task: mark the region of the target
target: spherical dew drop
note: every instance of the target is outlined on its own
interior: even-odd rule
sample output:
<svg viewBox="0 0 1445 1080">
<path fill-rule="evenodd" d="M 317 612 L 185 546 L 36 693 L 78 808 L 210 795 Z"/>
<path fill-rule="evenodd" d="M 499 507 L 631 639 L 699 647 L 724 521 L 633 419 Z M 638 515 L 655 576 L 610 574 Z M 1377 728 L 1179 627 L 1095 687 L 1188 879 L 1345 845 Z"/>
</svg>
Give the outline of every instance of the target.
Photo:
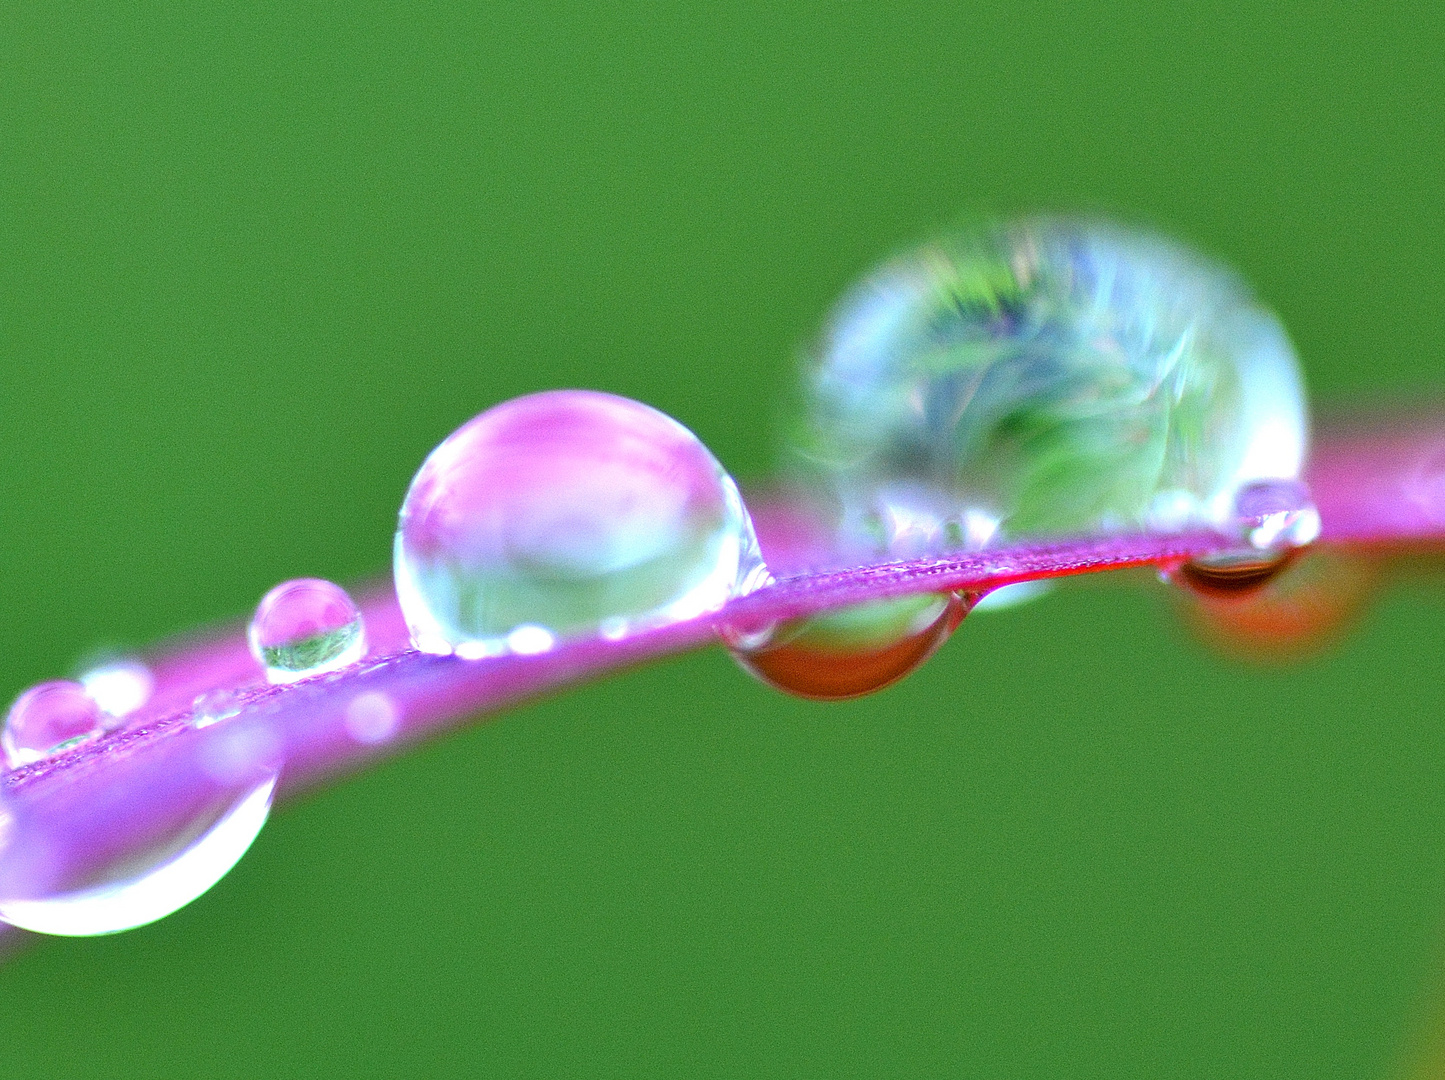
<svg viewBox="0 0 1445 1080">
<path fill-rule="evenodd" d="M 40 683 L 23 692 L 12 705 L 7 715 L 0 741 L 7 766 L 13 769 L 60 753 L 100 736 L 104 730 L 104 712 L 81 684 L 65 680 Z"/>
<path fill-rule="evenodd" d="M 415 476 L 401 509 L 393 554 L 397 594 L 416 648 L 469 659 L 546 652 L 569 638 L 616 639 L 705 614 L 768 580 L 752 526 L 735 484 L 697 437 L 676 421 L 642 403 L 598 391 L 564 390 L 533 394 L 500 404 L 466 423 L 434 449 Z"/>
<path fill-rule="evenodd" d="M 247 631 L 251 650 L 272 683 L 288 683 L 316 674 L 338 670 L 359 661 L 365 655 L 366 645 L 361 613 L 343 588 L 323 579 L 305 578 L 287 581 L 270 590 L 260 602 Z"/>
</svg>

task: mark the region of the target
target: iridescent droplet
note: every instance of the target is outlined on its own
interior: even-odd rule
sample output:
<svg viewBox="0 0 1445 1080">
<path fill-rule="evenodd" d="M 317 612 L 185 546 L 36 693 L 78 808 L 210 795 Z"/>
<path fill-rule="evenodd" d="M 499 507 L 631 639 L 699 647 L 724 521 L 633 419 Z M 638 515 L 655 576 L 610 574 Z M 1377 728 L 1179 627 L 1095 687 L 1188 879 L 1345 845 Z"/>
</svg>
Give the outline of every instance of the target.
<svg viewBox="0 0 1445 1080">
<path fill-rule="evenodd" d="M 305 677 L 346 667 L 364 657 L 366 646 L 361 613 L 343 589 L 327 580 L 307 578 L 287 581 L 269 591 L 261 601 L 250 624 L 248 636 L 253 655 L 264 666 L 269 680 L 274 683 L 292 682 Z"/>
<path fill-rule="evenodd" d="M 103 714 L 99 706 L 81 684 L 65 680 L 56 680 L 36 685 L 22 693 L 10 707 L 0 739 L 7 765 L 16 768 L 62 752 L 103 734 Z"/>
<path fill-rule="evenodd" d="M 806 472 L 834 497 L 844 541 L 897 555 L 954 547 L 973 548 L 1037 537 L 1205 527 L 1232 530 L 1236 497 L 1254 483 L 1298 481 L 1308 436 L 1304 393 L 1295 355 L 1280 324 L 1231 272 L 1167 240 L 1098 223 L 1042 217 L 953 235 L 886 262 L 842 301 L 804 373 L 803 409 L 794 426 L 794 444 Z M 1273 518 L 1260 529 L 1287 528 Z"/>
<path fill-rule="evenodd" d="M 414 478 L 401 510 L 394 561 L 397 594 L 415 645 L 425 651 L 471 658 L 544 652 L 564 638 L 596 635 L 614 639 L 707 613 L 767 580 L 752 527 L 734 483 L 695 435 L 665 415 L 636 401 L 592 391 L 554 391 L 522 397 L 492 408 L 462 426 L 433 451 Z"/>
<path fill-rule="evenodd" d="M 789 621 L 757 632 L 723 627 L 723 637 L 737 663 L 764 682 L 796 696 L 818 700 L 839 700 L 869 694 L 893 684 L 919 668 L 949 637 L 967 613 L 972 601 L 954 594 L 925 594 L 862 604 Z"/>
</svg>

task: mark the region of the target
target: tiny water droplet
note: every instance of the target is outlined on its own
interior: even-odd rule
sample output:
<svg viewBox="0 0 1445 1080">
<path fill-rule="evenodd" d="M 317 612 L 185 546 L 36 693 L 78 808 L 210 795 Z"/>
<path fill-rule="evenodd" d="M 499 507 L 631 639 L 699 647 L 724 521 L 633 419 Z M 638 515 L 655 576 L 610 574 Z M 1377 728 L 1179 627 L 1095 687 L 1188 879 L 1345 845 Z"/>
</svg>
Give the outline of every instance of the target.
<svg viewBox="0 0 1445 1080">
<path fill-rule="evenodd" d="M 977 548 L 1034 537 L 1230 526 L 1236 494 L 1258 481 L 1294 482 L 1304 459 L 1308 422 L 1296 355 L 1279 323 L 1229 270 L 1165 239 L 1096 222 L 1044 217 L 957 233 L 899 256 L 874 271 L 837 306 L 803 375 L 803 408 L 793 426 L 793 444 L 805 478 L 830 495 L 839 519 L 840 544 L 903 556 L 946 548 Z M 1296 527 L 1270 517 L 1257 528 L 1308 531 L 1308 511 Z"/>
<path fill-rule="evenodd" d="M 192 712 L 192 727 L 204 728 L 238 714 L 243 704 L 241 696 L 237 691 L 229 689 L 219 689 L 198 695 L 194 702 Z"/>
<path fill-rule="evenodd" d="M 154 676 L 148 667 L 138 659 L 116 658 L 89 667 L 79 677 L 79 681 L 86 691 L 102 710 L 111 717 L 122 718 L 139 709 L 149 700 L 154 688 Z"/>
<path fill-rule="evenodd" d="M 250 624 L 248 636 L 252 652 L 273 683 L 284 683 L 349 666 L 364 657 L 366 646 L 361 614 L 344 589 L 323 579 L 305 578 L 287 581 L 269 591 L 261 601 Z"/>
<path fill-rule="evenodd" d="M 410 486 L 400 514 L 394 561 L 397 595 L 417 649 L 469 658 L 546 652 L 564 638 L 599 635 L 610 639 L 699 616 L 767 580 L 750 520 L 733 481 L 694 434 L 657 410 L 626 398 L 590 391 L 551 391 L 515 399 L 484 412 L 453 433 L 430 454 Z"/>
<path fill-rule="evenodd" d="M 969 613 L 1007 610 L 1033 601 L 1051 592 L 1055 587 L 1055 581 L 1044 579 L 1034 579 L 1014 583 L 991 590 L 983 594 L 973 606 Z"/>
<path fill-rule="evenodd" d="M 936 595 L 924 594 L 857 605 L 786 622 L 762 631 L 723 627 L 722 635 L 737 663 L 765 683 L 796 696 L 818 700 L 839 700 L 869 694 L 893 684 L 919 668 L 950 636 L 968 612 L 971 601 L 955 594 Z"/>
<path fill-rule="evenodd" d="M 386 693 L 370 691 L 359 695 L 348 704 L 345 715 L 345 724 L 348 734 L 356 741 L 365 745 L 376 745 L 390 740 L 399 730 L 401 716 L 397 705 Z"/>
<path fill-rule="evenodd" d="M 55 680 L 36 685 L 22 693 L 10 707 L 0 739 L 7 765 L 13 769 L 65 751 L 104 734 L 102 709 L 78 682 Z"/>
</svg>

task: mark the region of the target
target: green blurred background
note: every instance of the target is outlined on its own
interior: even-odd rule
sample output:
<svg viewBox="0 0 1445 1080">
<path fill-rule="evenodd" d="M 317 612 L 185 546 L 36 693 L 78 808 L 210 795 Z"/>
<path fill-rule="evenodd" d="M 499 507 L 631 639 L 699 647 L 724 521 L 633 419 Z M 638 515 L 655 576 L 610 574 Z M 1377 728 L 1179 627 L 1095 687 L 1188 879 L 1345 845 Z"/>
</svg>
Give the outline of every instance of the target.
<svg viewBox="0 0 1445 1080">
<path fill-rule="evenodd" d="M 305 573 L 349 581 L 385 567 L 400 495 L 429 447 L 487 404 L 535 389 L 581 384 L 639 397 L 679 417 L 744 481 L 766 473 L 790 358 L 846 283 L 880 255 L 970 211 L 1093 208 L 1161 227 L 1239 265 L 1294 332 L 1317 400 L 1437 391 L 1445 275 L 1445 10 L 1438 3 L 1005 5 L 740 3 L 262 4 L 6 5 L 0 17 L 0 697 L 65 671 L 88 646 L 143 642 L 247 609 L 276 580 Z M 1445 594 L 1421 582 L 1387 592 L 1352 638 L 1293 668 L 1250 668 L 1214 656 L 1184 633 L 1160 588 L 1078 587 L 1019 611 L 974 619 L 911 681 L 868 700 L 830 707 L 786 699 L 747 679 L 718 651 L 672 660 L 518 710 L 279 811 L 245 861 L 206 897 L 162 923 L 110 939 L 45 941 L 0 968 L 1 1073 L 8 1077 L 1382 1077 L 1399 1075 L 1425 1040 L 1445 965 L 1445 734 L 1440 684 Z"/>
</svg>

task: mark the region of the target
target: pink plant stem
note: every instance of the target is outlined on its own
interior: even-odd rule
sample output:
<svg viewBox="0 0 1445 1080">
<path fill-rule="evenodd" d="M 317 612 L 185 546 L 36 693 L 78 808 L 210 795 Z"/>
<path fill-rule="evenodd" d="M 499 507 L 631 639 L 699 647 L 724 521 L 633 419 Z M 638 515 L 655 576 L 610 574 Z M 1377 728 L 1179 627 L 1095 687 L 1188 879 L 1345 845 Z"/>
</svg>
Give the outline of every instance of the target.
<svg viewBox="0 0 1445 1080">
<path fill-rule="evenodd" d="M 709 643 L 723 621 L 750 627 L 849 604 L 920 592 L 983 591 L 1016 582 L 1138 566 L 1166 566 L 1219 549 L 1225 541 L 1213 533 L 1090 538 L 793 575 L 731 603 L 720 613 L 618 641 L 567 641 L 546 654 L 470 661 L 412 651 L 391 589 L 379 586 L 361 594 L 371 653 L 353 668 L 282 687 L 267 687 L 238 627 L 162 649 L 149 659 L 157 682 L 152 698 L 120 730 L 72 751 L 0 776 L 0 812 L 44 821 L 44 835 L 70 865 L 98 864 L 148 843 L 159 819 L 182 812 L 198 792 L 246 769 L 278 773 L 281 796 L 346 774 L 417 741 L 570 683 Z M 1445 540 L 1445 420 L 1321 439 L 1310 478 L 1324 522 L 1322 544 L 1415 545 Z M 765 554 L 778 569 L 818 561 L 805 518 L 786 505 L 762 504 L 755 509 Z M 242 703 L 238 714 L 203 728 L 190 723 L 196 695 L 220 689 L 237 691 Z"/>
</svg>

